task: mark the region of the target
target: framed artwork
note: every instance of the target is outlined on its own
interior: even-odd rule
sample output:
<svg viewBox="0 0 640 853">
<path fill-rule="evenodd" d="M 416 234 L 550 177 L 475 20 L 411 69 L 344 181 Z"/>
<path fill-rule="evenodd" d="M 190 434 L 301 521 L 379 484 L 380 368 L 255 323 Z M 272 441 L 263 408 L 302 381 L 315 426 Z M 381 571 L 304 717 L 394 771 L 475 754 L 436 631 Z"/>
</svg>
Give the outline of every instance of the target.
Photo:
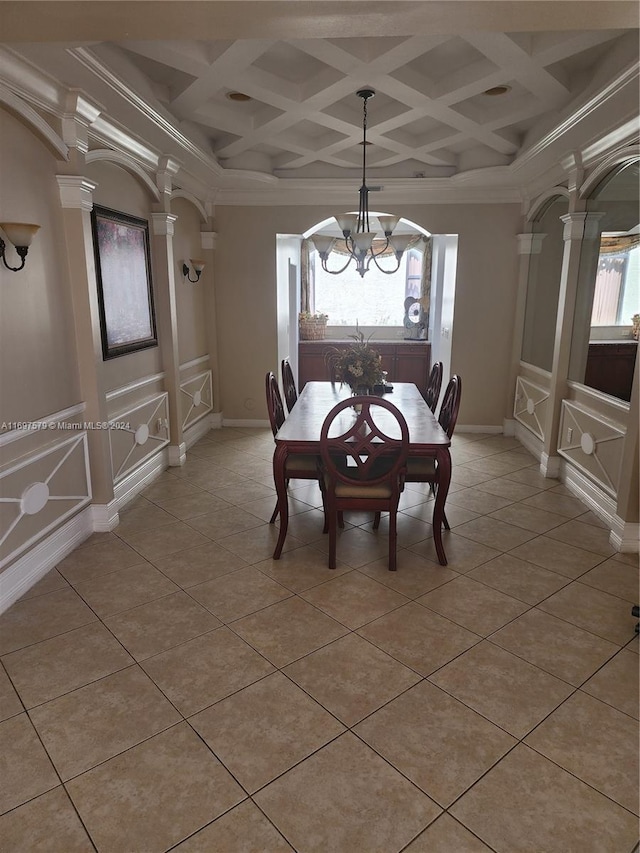
<svg viewBox="0 0 640 853">
<path fill-rule="evenodd" d="M 94 206 L 92 213 L 92 223 L 102 340 L 103 359 L 108 359 L 146 348 L 158 346 L 152 288 L 148 221 L 105 208 Z"/>
</svg>

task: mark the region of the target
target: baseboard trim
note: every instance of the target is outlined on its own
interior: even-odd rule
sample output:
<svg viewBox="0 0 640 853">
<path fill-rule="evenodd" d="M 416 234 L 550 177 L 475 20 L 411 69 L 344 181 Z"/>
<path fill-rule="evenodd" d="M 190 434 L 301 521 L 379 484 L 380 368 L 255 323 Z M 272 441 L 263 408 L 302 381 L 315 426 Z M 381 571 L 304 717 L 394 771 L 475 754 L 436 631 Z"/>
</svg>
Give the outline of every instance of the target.
<svg viewBox="0 0 640 853">
<path fill-rule="evenodd" d="M 93 525 L 92 508 L 88 506 L 18 559 L 0 575 L 0 614 L 7 609 L 51 569 L 74 550 L 82 542 L 90 536 L 94 529 Z"/>
<path fill-rule="evenodd" d="M 110 532 L 119 524 L 118 506 L 117 501 L 113 500 L 107 504 L 94 504 L 90 507 L 92 515 L 93 532 Z"/>
<path fill-rule="evenodd" d="M 577 497 L 613 531 L 616 517 L 616 502 L 612 497 L 575 468 L 562 459 L 561 468 L 561 480 L 572 493 Z"/>
<path fill-rule="evenodd" d="M 221 427 L 222 423 L 222 417 L 221 413 L 209 413 L 183 432 L 183 442 L 187 450 L 192 446 L 212 429 Z"/>
<path fill-rule="evenodd" d="M 187 447 L 184 441 L 177 445 L 168 445 L 168 461 L 170 467 L 181 467 L 186 461 L 186 455 Z"/>
<path fill-rule="evenodd" d="M 561 458 L 558 456 L 551 456 L 542 451 L 540 462 L 541 473 L 548 478 L 559 478 L 561 466 Z"/>
<path fill-rule="evenodd" d="M 516 432 L 516 428 L 517 420 L 510 418 L 505 418 L 503 421 L 503 434 L 507 437 L 511 437 L 515 436 Z"/>
<path fill-rule="evenodd" d="M 231 419 L 223 418 L 222 422 L 222 426 L 227 427 L 265 428 L 269 428 L 271 423 L 267 420 Z"/>
<path fill-rule="evenodd" d="M 610 542 L 615 549 L 619 552 L 626 553 L 640 553 L 640 524 L 632 522 L 626 522 L 616 515 L 613 520 L 612 529 L 610 535 Z"/>
<path fill-rule="evenodd" d="M 515 428 L 515 438 L 540 462 L 542 461 L 543 451 L 543 445 L 541 440 L 534 436 L 532 432 L 519 423 L 516 423 Z"/>
<path fill-rule="evenodd" d="M 168 467 L 168 450 L 166 446 L 164 448 L 118 482 L 114 488 L 114 501 L 117 511 L 122 509 Z"/>
</svg>

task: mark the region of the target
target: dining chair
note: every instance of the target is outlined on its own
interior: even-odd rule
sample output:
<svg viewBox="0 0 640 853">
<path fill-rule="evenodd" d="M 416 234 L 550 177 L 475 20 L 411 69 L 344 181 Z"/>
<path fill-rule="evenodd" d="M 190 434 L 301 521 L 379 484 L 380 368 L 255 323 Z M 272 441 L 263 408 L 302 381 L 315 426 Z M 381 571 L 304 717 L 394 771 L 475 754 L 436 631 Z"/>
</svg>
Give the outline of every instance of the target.
<svg viewBox="0 0 640 853">
<path fill-rule="evenodd" d="M 443 365 L 441 361 L 435 362 L 431 370 L 424 396 L 425 401 L 433 413 L 435 414 L 440 394 L 443 371 Z"/>
<path fill-rule="evenodd" d="M 288 358 L 284 358 L 281 363 L 281 376 L 285 402 L 289 413 L 292 411 L 293 407 L 297 401 L 298 395 L 291 365 Z"/>
<path fill-rule="evenodd" d="M 325 514 L 328 524 L 329 542 L 329 569 L 335 569 L 337 530 L 340 513 L 351 509 L 375 512 L 374 529 L 378 528 L 381 512 L 389 512 L 389 571 L 395 571 L 397 567 L 397 514 L 400 495 L 403 490 L 409 446 L 409 431 L 404 417 L 394 405 L 384 398 L 368 396 L 359 396 L 340 401 L 328 414 L 323 423 L 320 438 L 320 450 L 324 475 Z M 344 411 L 355 409 L 358 414 L 345 420 Z M 384 412 L 390 413 L 391 419 L 385 418 Z"/>
<path fill-rule="evenodd" d="M 312 479 L 318 481 L 322 491 L 323 486 L 320 482 L 319 457 L 313 454 L 301 454 L 288 454 L 285 465 L 285 475 L 287 487 L 290 479 Z M 268 372 L 265 379 L 267 408 L 271 427 L 274 437 L 285 421 L 285 412 L 277 380 L 273 372 Z M 278 508 L 277 503 L 269 523 L 274 524 L 278 514 Z"/>
<path fill-rule="evenodd" d="M 450 440 L 455 428 L 460 405 L 462 386 L 460 375 L 454 375 L 450 380 L 445 391 L 438 418 L 438 422 Z M 437 491 L 439 474 L 437 463 L 433 457 L 416 457 L 408 458 L 407 465 L 406 482 L 430 483 L 433 487 L 433 492 Z M 445 514 L 443 514 L 443 520 L 446 531 L 451 529 Z"/>
</svg>

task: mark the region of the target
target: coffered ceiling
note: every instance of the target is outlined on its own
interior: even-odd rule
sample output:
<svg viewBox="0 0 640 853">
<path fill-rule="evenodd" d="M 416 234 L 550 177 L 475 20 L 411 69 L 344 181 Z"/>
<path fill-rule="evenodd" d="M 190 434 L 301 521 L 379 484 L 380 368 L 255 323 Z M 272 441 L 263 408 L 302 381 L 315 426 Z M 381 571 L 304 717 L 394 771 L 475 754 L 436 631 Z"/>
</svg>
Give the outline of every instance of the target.
<svg viewBox="0 0 640 853">
<path fill-rule="evenodd" d="M 69 86 L 78 86 L 104 100 L 106 83 L 132 106 L 136 100 L 197 146 L 225 172 L 244 172 L 280 179 L 332 179 L 358 175 L 362 158 L 362 102 L 355 92 L 365 86 L 377 92 L 368 104 L 369 120 L 367 158 L 372 179 L 451 178 L 477 170 L 509 166 L 534 142 L 607 86 L 637 59 L 637 10 L 634 3 L 528 2 L 437 2 L 325 3 L 303 2 L 101 3 L 21 3 L 23 37 L 11 3 L 0 2 L 8 12 L 9 49 Z M 120 122 L 132 114 L 110 100 L 109 109 Z M 49 20 L 49 28 L 33 14 L 38 6 Z M 65 41 L 50 41 L 64 22 Z M 139 133 L 144 133 L 141 109 L 138 103 Z M 33 22 L 29 37 L 23 14 Z"/>
</svg>

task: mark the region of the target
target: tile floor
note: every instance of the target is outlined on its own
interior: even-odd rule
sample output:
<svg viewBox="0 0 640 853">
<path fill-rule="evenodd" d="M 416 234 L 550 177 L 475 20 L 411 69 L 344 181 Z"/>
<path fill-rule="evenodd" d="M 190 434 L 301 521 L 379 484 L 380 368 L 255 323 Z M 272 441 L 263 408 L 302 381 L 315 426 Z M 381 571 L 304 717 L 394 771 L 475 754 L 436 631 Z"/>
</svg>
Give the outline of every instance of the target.
<svg viewBox="0 0 640 853">
<path fill-rule="evenodd" d="M 0 618 L 0 814 L 0 847 L 5 851 L 148 853 L 171 850 L 187 853 L 427 853 L 631 853 L 638 837 L 638 643 L 630 610 L 638 597 L 638 558 L 614 553 L 602 524 L 556 480 L 543 480 L 532 457 L 512 438 L 460 434 L 454 438 L 454 477 L 446 511 L 453 529 L 445 535 L 449 566 L 437 565 L 431 534 L 432 503 L 425 488 L 411 484 L 401 498 L 399 571 L 387 572 L 385 522 L 375 534 L 368 516 L 350 515 L 338 544 L 339 566 L 328 571 L 318 487 L 302 480 L 292 484 L 290 532 L 281 561 L 270 559 L 276 530 L 267 523 L 274 505 L 269 430 L 214 430 L 190 450 L 186 466 L 165 473 L 125 510 L 116 533 L 93 535 Z"/>
</svg>

